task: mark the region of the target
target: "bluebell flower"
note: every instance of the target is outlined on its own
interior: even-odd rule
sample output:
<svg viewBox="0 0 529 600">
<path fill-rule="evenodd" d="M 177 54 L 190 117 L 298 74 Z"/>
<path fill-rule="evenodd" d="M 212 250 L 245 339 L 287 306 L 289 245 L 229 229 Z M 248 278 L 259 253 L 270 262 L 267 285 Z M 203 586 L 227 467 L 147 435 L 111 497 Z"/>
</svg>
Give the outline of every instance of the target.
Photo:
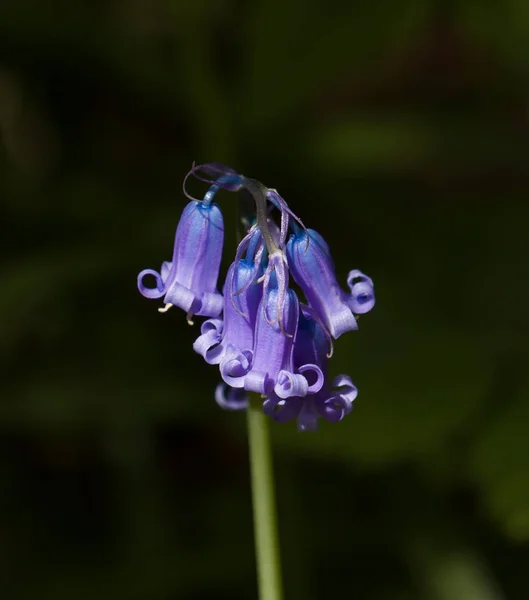
<svg viewBox="0 0 529 600">
<path fill-rule="evenodd" d="M 318 418 L 322 417 L 329 422 L 335 422 L 339 421 L 352 410 L 352 403 L 357 395 L 357 390 L 349 376 L 341 375 L 334 379 L 333 384 L 336 389 L 331 391 L 328 378 L 328 370 L 330 339 L 323 327 L 307 307 L 303 307 L 300 313 L 294 352 L 294 366 L 299 369 L 301 365 L 312 363 L 318 365 L 323 377 L 323 384 L 319 388 L 305 396 L 290 397 L 285 399 L 274 393 L 269 394 L 263 404 L 263 411 L 277 422 L 286 422 L 297 417 L 298 431 L 316 431 Z"/>
<path fill-rule="evenodd" d="M 337 282 L 334 265 L 327 243 L 316 231 L 306 228 L 278 192 L 219 163 L 208 163 L 192 167 L 183 184 L 184 193 L 193 201 L 185 208 L 177 229 L 172 262 L 163 262 L 160 272 L 148 269 L 138 275 L 138 288 L 148 298 L 164 298 L 165 308 L 176 305 L 188 312 L 188 321 L 193 314 L 211 317 L 202 324 L 200 334 L 192 347 L 208 363 L 218 365 L 222 381 L 215 390 L 215 401 L 225 410 L 240 410 L 248 407 L 248 392 L 258 393 L 264 398 L 263 411 L 278 423 L 296 419 L 299 431 L 316 430 L 319 418 L 335 423 L 350 412 L 358 391 L 348 375 L 340 375 L 330 384 L 328 369 L 332 339 L 358 327 L 355 315 L 366 313 L 373 307 L 375 300 L 372 280 L 357 269 L 350 271 L 346 279 L 350 292 L 345 292 Z M 244 189 L 255 201 L 255 216 L 242 219 L 247 233 L 239 245 L 224 282 L 222 295 L 216 290 L 223 243 L 223 222 L 220 210 L 213 200 L 219 190 L 237 192 Z M 187 192 L 186 183 L 190 175 L 210 185 L 202 201 L 196 200 Z M 300 302 L 295 291 L 289 287 L 290 272 L 303 293 L 309 305 Z M 143 281 L 148 276 L 154 277 L 155 287 L 147 287 Z"/>
<path fill-rule="evenodd" d="M 286 249 L 288 260 L 288 265 L 294 279 L 303 291 L 309 303 L 330 333 L 335 339 L 344 333 L 359 328 L 354 314 L 362 314 L 368 312 L 374 306 L 375 300 L 373 284 L 372 280 L 356 269 L 349 273 L 347 280 L 350 291 L 350 295 L 343 291 L 336 279 L 335 267 L 327 244 L 321 235 L 312 229 L 304 230 L 297 228 L 289 240 Z"/>
<path fill-rule="evenodd" d="M 254 346 L 250 370 L 240 378 L 233 377 L 229 380 L 223 375 L 224 380 L 234 387 L 243 387 L 248 391 L 257 392 L 264 396 L 274 393 L 281 398 L 287 398 L 291 396 L 304 396 L 308 393 L 316 391 L 323 385 L 323 374 L 317 364 L 305 363 L 294 367 L 293 354 L 299 315 L 299 302 L 296 294 L 292 289 L 287 289 L 284 299 L 280 300 L 280 290 L 276 287 L 271 287 L 263 297 L 260 305 L 255 329 Z M 231 370 L 239 365 L 230 364 L 226 358 L 225 371 Z M 309 378 L 313 380 L 310 384 Z"/>
<path fill-rule="evenodd" d="M 254 228 L 240 244 L 235 260 L 229 268 L 224 287 L 224 305 L 222 318 L 206 320 L 201 327 L 201 334 L 192 347 L 210 364 L 220 364 L 228 352 L 231 357 L 238 356 L 243 363 L 249 366 L 253 350 L 255 321 L 262 293 L 262 286 L 257 281 L 262 272 L 261 262 L 263 253 L 262 236 L 258 228 Z M 244 252 L 246 257 L 241 258 Z"/>
<path fill-rule="evenodd" d="M 191 201 L 184 209 L 176 231 L 172 261 L 163 261 L 160 272 L 150 269 L 142 270 L 138 276 L 138 288 L 141 294 L 148 298 L 164 298 L 165 310 L 174 305 L 184 310 L 190 320 L 193 314 L 214 317 L 221 313 L 223 305 L 223 297 L 217 290 L 217 285 L 224 235 L 224 227 L 222 214 L 218 206 L 207 201 L 201 202 Z M 155 278 L 155 287 L 145 286 L 144 278 L 149 275 Z"/>
</svg>

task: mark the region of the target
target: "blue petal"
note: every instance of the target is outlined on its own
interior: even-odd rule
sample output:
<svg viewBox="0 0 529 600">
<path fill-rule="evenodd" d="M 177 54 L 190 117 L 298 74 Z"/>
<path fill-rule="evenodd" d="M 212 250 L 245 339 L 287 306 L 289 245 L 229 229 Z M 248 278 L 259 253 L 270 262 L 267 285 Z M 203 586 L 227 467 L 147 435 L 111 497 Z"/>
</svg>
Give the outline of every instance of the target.
<svg viewBox="0 0 529 600">
<path fill-rule="evenodd" d="M 231 265 L 226 278 L 224 314 L 226 333 L 229 342 L 247 350 L 253 348 L 254 331 L 257 313 L 262 293 L 262 285 L 256 283 L 260 271 L 258 265 L 250 264 L 245 259 Z"/>
<path fill-rule="evenodd" d="M 219 364 L 222 359 L 224 353 L 224 349 L 221 343 L 223 331 L 223 321 L 220 319 L 209 319 L 202 324 L 201 329 L 201 334 L 193 344 L 194 351 L 201 355 L 208 364 Z"/>
<path fill-rule="evenodd" d="M 337 422 L 352 411 L 352 404 L 358 393 L 357 389 L 351 380 L 347 375 L 340 375 L 333 380 L 333 385 L 339 389 L 332 393 L 318 395 L 316 401 L 316 408 L 321 416 L 330 422 Z"/>
<path fill-rule="evenodd" d="M 355 318 L 349 306 L 346 293 L 342 290 L 337 282 L 334 265 L 327 244 L 319 234 L 313 230 L 308 229 L 309 243 L 307 249 L 307 232 L 300 231 L 290 237 L 287 246 L 287 254 L 289 267 L 294 278 L 305 294 L 310 306 L 314 309 L 325 326 L 333 337 L 337 338 L 344 333 L 358 328 Z"/>
<path fill-rule="evenodd" d="M 333 383 L 337 389 L 331 391 L 327 380 L 328 362 L 327 348 L 328 342 L 324 329 L 306 310 L 301 310 L 299 317 L 299 322 L 294 345 L 294 363 L 298 377 L 312 371 L 316 376 L 309 379 L 310 384 L 306 389 L 306 396 L 281 394 L 277 387 L 269 394 L 263 405 L 264 412 L 278 422 L 284 422 L 297 417 L 298 431 L 316 431 L 318 426 L 318 420 L 320 416 L 330 422 L 337 422 L 352 411 L 352 404 L 357 394 L 357 390 L 349 377 L 345 375 L 337 376 Z M 279 376 L 278 383 L 284 385 L 286 380 L 290 383 L 293 377 L 286 378 Z"/>
<path fill-rule="evenodd" d="M 294 365 L 299 369 L 306 365 L 310 365 L 314 364 L 319 367 L 325 378 L 327 371 L 329 344 L 328 335 L 323 326 L 319 323 L 307 312 L 302 310 L 299 317 L 299 323 L 294 348 Z"/>
<path fill-rule="evenodd" d="M 143 270 L 138 277 L 138 286 L 140 293 L 149 298 L 157 298 L 164 296 L 164 303 L 177 306 L 189 313 L 213 317 L 217 316 L 222 312 L 223 298 L 216 290 L 222 250 L 224 233 L 223 219 L 219 207 L 213 204 L 206 205 L 192 201 L 184 209 L 176 231 L 172 261 L 162 263 L 161 273 L 151 270 Z M 148 288 L 142 280 L 147 275 L 154 275 L 156 287 Z"/>
<path fill-rule="evenodd" d="M 153 299 L 159 298 L 165 295 L 165 287 L 163 281 L 163 277 L 157 271 L 150 269 L 145 269 L 138 274 L 137 281 L 138 288 L 141 294 L 145 297 Z M 155 277 L 155 287 L 153 288 L 148 287 L 144 284 L 143 279 L 144 277 L 149 275 Z"/>
<path fill-rule="evenodd" d="M 245 387 L 245 380 L 252 364 L 252 352 L 249 350 L 242 350 L 230 344 L 226 348 L 220 364 L 220 372 L 223 379 L 227 384 L 235 388 L 241 388 Z"/>
<path fill-rule="evenodd" d="M 279 423 L 285 423 L 297 417 L 302 407 L 304 399 L 299 397 L 283 399 L 272 393 L 267 397 L 263 403 L 263 412 L 274 420 Z"/>
<path fill-rule="evenodd" d="M 194 343 L 193 347 L 195 351 L 203 356 L 209 364 L 222 364 L 229 346 L 237 350 L 237 355 L 252 351 L 254 340 L 254 330 L 257 311 L 262 291 L 262 285 L 254 283 L 259 271 L 259 265 L 249 264 L 244 258 L 233 263 L 229 268 L 224 288 L 224 297 L 223 320 L 214 319 L 207 321 L 202 325 L 201 334 Z M 227 367 L 225 360 L 224 369 L 228 377 L 234 363 L 230 363 L 231 367 Z"/>
<path fill-rule="evenodd" d="M 246 392 L 241 389 L 232 388 L 224 383 L 219 383 L 216 388 L 215 393 L 215 399 L 218 405 L 225 410 L 235 411 L 240 410 L 245 410 L 248 406 L 248 400 Z"/>
<path fill-rule="evenodd" d="M 311 431 L 312 432 L 316 431 L 318 427 L 318 419 L 319 415 L 316 406 L 315 401 L 313 396 L 309 396 L 303 400 L 305 400 L 297 418 L 297 425 L 298 431 L 303 432 Z"/>
<path fill-rule="evenodd" d="M 263 298 L 259 308 L 255 331 L 253 361 L 251 370 L 248 374 L 244 382 L 245 389 L 263 394 L 269 394 L 277 384 L 277 390 L 282 394 L 295 395 L 292 390 L 299 390 L 303 394 L 303 386 L 296 378 L 292 379 L 289 374 L 294 374 L 293 363 L 293 344 L 296 333 L 299 313 L 299 304 L 296 294 L 288 288 L 281 303 L 280 290 L 275 288 L 263 293 Z M 279 375 L 283 371 L 281 381 L 278 381 Z"/>
<path fill-rule="evenodd" d="M 347 283 L 351 291 L 351 294 L 349 300 L 349 305 L 354 313 L 359 314 L 363 314 L 369 312 L 373 307 L 375 303 L 374 287 L 372 279 L 365 275 L 360 270 L 353 270 L 349 272 L 347 279 Z"/>
<path fill-rule="evenodd" d="M 274 387 L 274 391 L 276 395 L 283 399 L 291 397 L 304 397 L 308 392 L 308 384 L 307 380 L 303 375 L 290 372 L 289 370 L 281 370 L 278 374 Z"/>
</svg>

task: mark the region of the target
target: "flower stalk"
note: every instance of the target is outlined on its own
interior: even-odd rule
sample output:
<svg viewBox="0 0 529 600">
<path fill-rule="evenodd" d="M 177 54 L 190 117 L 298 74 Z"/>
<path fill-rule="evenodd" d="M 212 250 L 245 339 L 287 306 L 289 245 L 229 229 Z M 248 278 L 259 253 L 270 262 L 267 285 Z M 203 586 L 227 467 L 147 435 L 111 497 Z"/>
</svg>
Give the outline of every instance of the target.
<svg viewBox="0 0 529 600">
<path fill-rule="evenodd" d="M 247 413 L 249 452 L 251 479 L 255 542 L 259 595 L 259 600 L 283 600 L 280 554 L 275 501 L 273 465 L 269 429 L 270 419 L 262 412 L 262 401 L 258 394 L 251 393 Z"/>
</svg>

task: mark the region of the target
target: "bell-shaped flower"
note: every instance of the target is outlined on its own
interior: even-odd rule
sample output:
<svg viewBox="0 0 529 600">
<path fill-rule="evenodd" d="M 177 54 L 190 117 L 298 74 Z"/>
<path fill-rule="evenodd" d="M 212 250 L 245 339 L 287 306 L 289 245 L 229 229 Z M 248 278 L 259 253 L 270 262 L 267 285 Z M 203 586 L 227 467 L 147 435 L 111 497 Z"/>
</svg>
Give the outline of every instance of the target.
<svg viewBox="0 0 529 600">
<path fill-rule="evenodd" d="M 164 298 L 165 308 L 159 310 L 164 311 L 174 305 L 183 309 L 188 315 L 188 321 L 193 314 L 215 317 L 221 313 L 223 305 L 222 295 L 217 291 L 217 285 L 224 235 L 224 225 L 221 211 L 217 205 L 209 202 L 191 201 L 184 209 L 176 231 L 172 262 L 163 262 L 160 272 L 150 269 L 143 270 L 138 276 L 138 288 L 141 294 L 148 298 Z M 146 276 L 154 277 L 155 287 L 149 287 L 143 282 Z"/>
<path fill-rule="evenodd" d="M 301 312 L 294 347 L 294 366 L 310 363 L 314 363 L 318 365 L 324 377 L 323 385 L 313 393 L 309 393 L 305 396 L 282 398 L 277 393 L 271 393 L 263 403 L 263 411 L 277 422 L 285 422 L 297 418 L 298 431 L 315 431 L 317 427 L 317 421 L 320 416 L 331 423 L 339 421 L 352 410 L 352 403 L 357 395 L 357 390 L 349 376 L 341 375 L 334 379 L 333 384 L 336 389 L 331 391 L 328 380 L 328 352 L 330 340 L 323 327 L 306 307 Z"/>
<path fill-rule="evenodd" d="M 288 241 L 286 250 L 289 268 L 296 283 L 301 287 L 310 305 L 333 337 L 338 338 L 342 333 L 359 328 L 354 314 L 361 314 L 366 313 L 374 306 L 375 300 L 373 284 L 372 280 L 357 270 L 350 271 L 347 281 L 351 294 L 346 293 L 337 282 L 334 264 L 327 244 L 321 235 L 312 229 L 304 230 L 297 228 Z"/>
<path fill-rule="evenodd" d="M 250 370 L 242 376 L 237 376 L 241 365 L 226 356 L 221 365 L 222 378 L 233 387 L 243 387 L 248 391 L 257 392 L 265 396 L 274 393 L 281 398 L 287 398 L 291 396 L 304 396 L 308 393 L 316 391 L 323 385 L 323 375 L 318 365 L 309 363 L 301 365 L 294 370 L 293 357 L 294 341 L 296 336 L 299 313 L 299 301 L 294 291 L 287 288 L 283 298 L 278 288 L 270 286 L 265 290 L 258 311 L 255 332 L 252 361 Z M 308 376 L 314 381 L 309 385 Z"/>
<path fill-rule="evenodd" d="M 256 282 L 263 271 L 261 265 L 263 250 L 262 237 L 259 230 L 255 227 L 240 244 L 237 254 L 236 259 L 229 268 L 224 287 L 224 301 L 223 318 L 209 319 L 202 324 L 201 333 L 193 345 L 194 350 L 203 356 L 208 364 L 220 364 L 228 352 L 232 360 L 236 357 L 249 368 L 253 349 L 256 316 L 262 293 L 262 284 Z M 245 252 L 245 258 L 239 258 Z"/>
</svg>

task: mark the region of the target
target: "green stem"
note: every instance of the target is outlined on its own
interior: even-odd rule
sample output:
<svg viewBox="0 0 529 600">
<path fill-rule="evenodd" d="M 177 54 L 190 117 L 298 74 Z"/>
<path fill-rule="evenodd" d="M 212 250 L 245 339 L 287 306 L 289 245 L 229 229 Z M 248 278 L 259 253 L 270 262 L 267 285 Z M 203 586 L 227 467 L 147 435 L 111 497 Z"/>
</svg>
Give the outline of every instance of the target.
<svg viewBox="0 0 529 600">
<path fill-rule="evenodd" d="M 259 600 L 281 600 L 283 596 L 282 592 L 281 569 L 275 501 L 273 469 L 269 430 L 269 418 L 262 412 L 262 402 L 257 394 L 250 394 L 250 402 L 247 412 L 250 464 L 252 488 L 255 541 L 256 556 L 259 585 Z"/>
</svg>

